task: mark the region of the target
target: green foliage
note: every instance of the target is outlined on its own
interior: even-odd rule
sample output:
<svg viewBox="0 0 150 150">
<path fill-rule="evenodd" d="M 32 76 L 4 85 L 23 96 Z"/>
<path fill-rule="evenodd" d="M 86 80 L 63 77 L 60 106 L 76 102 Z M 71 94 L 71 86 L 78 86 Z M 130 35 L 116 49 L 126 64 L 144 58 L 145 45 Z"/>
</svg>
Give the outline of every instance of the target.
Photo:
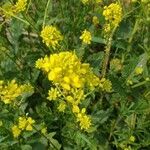
<svg viewBox="0 0 150 150">
<path fill-rule="evenodd" d="M 44 150 L 48 149 L 53 150 L 110 150 L 150 150 L 150 54 L 150 40 L 149 36 L 150 30 L 150 4 L 148 0 L 114 1 L 119 2 L 122 7 L 123 13 L 122 19 L 119 25 L 109 33 L 104 32 L 104 28 L 106 21 L 103 15 L 104 6 L 107 6 L 113 2 L 109 0 L 98 3 L 92 0 L 83 5 L 82 0 L 70 0 L 66 1 L 60 0 L 55 1 L 49 0 L 28 0 L 25 10 L 20 12 L 7 15 L 4 9 L 4 5 L 15 5 L 17 0 L 1 0 L 0 5 L 0 35 L 0 81 L 11 82 L 14 78 L 17 82 L 19 86 L 30 83 L 34 90 L 26 91 L 15 99 L 15 103 L 6 104 L 3 102 L 1 91 L 6 88 L 6 84 L 3 89 L 0 82 L 0 149 L 23 150 Z M 63 51 L 74 52 L 82 63 L 88 63 L 92 69 L 93 73 L 101 80 L 105 78 L 110 80 L 112 84 L 112 88 L 111 92 L 103 90 L 103 87 L 97 87 L 91 91 L 86 87 L 83 89 L 86 93 L 83 98 L 85 100 L 79 104 L 80 108 L 86 108 L 86 113 L 91 117 L 91 127 L 85 131 L 81 129 L 79 124 L 76 120 L 76 115 L 71 110 L 71 104 L 67 103 L 69 105 L 64 112 L 59 112 L 57 107 L 63 96 L 52 101 L 48 100 L 48 90 L 54 86 L 54 82 L 49 80 L 46 73 L 36 68 L 36 61 L 40 58 L 46 55 L 50 56 Z M 54 49 L 45 45 L 40 35 L 43 27 L 47 25 L 51 25 L 56 26 L 58 30 L 62 33 L 63 39 L 58 47 Z M 20 116 L 31 117 L 35 120 L 32 131 L 24 131 L 15 139 L 12 132 L 13 125 L 17 123 Z M 85 29 L 91 32 L 92 39 L 90 44 L 82 43 L 80 36 Z M 93 16 L 97 16 L 99 21 L 99 25 L 95 25 L 92 21 Z M 113 63 L 115 59 L 120 63 Z M 13 95 L 15 91 L 9 95 Z M 69 62 L 72 60 L 65 60 Z M 7 13 L 10 13 L 8 9 Z"/>
</svg>

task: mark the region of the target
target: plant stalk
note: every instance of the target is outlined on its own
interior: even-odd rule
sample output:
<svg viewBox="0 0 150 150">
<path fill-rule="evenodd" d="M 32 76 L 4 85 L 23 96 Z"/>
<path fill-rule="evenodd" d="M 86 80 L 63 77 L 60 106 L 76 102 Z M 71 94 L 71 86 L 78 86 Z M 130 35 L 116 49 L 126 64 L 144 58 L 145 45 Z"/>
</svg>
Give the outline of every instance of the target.
<svg viewBox="0 0 150 150">
<path fill-rule="evenodd" d="M 110 36 L 107 41 L 107 45 L 106 46 L 104 59 L 102 69 L 102 77 L 105 77 L 106 75 L 108 63 L 110 55 L 111 48 L 113 37 L 115 31 L 117 26 L 115 27 L 114 28 L 111 34 L 110 35 Z"/>
</svg>

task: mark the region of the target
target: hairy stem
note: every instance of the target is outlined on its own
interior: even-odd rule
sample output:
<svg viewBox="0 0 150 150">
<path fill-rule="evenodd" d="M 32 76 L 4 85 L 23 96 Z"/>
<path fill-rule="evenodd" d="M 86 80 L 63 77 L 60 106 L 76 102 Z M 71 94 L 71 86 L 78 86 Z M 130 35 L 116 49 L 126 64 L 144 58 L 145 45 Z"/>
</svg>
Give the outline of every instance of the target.
<svg viewBox="0 0 150 150">
<path fill-rule="evenodd" d="M 107 44 L 106 46 L 104 59 L 102 69 L 102 77 L 105 77 L 106 75 L 108 63 L 110 55 L 111 48 L 113 36 L 116 29 L 116 28 L 115 26 L 111 34 L 110 33 L 110 37 L 108 37 Z"/>
</svg>

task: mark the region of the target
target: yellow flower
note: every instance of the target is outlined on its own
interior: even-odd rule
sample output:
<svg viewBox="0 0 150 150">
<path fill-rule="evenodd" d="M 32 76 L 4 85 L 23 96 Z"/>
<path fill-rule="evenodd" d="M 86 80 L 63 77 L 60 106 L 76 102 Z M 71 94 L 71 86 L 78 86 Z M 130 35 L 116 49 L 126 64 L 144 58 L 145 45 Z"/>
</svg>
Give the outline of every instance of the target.
<svg viewBox="0 0 150 150">
<path fill-rule="evenodd" d="M 61 86 L 66 90 L 70 90 L 71 89 L 70 85 L 66 83 L 62 83 Z"/>
<path fill-rule="evenodd" d="M 35 119 L 34 121 L 30 116 L 29 118 L 28 116 L 27 121 L 29 124 L 34 124 L 35 123 Z"/>
<path fill-rule="evenodd" d="M 57 88 L 51 88 L 48 93 L 48 95 L 47 99 L 50 100 L 56 100 L 60 95 L 59 90 L 58 92 Z"/>
<path fill-rule="evenodd" d="M 25 10 L 26 9 L 27 1 L 28 0 L 18 0 L 18 2 L 16 2 L 15 6 L 14 4 L 14 8 L 13 8 L 15 13 L 18 13 Z"/>
<path fill-rule="evenodd" d="M 31 124 L 27 124 L 26 129 L 26 131 L 32 131 L 33 129 L 32 125 Z"/>
<path fill-rule="evenodd" d="M 47 127 L 45 127 L 41 129 L 41 133 L 45 135 L 47 132 Z"/>
<path fill-rule="evenodd" d="M 23 96 L 23 94 L 31 92 L 33 92 L 33 88 L 30 84 L 18 85 L 15 80 L 12 80 L 5 85 L 3 81 L 3 84 L 0 84 L 0 96 L 1 102 L 2 100 L 5 104 L 9 104 L 15 101 L 17 97 L 22 96 Z"/>
<path fill-rule="evenodd" d="M 136 67 L 135 70 L 135 74 L 138 75 L 142 74 L 143 72 L 143 68 L 139 66 L 140 67 Z"/>
<path fill-rule="evenodd" d="M 66 108 L 66 103 L 64 102 L 60 102 L 60 103 L 57 109 L 61 112 L 65 112 L 64 111 Z"/>
<path fill-rule="evenodd" d="M 135 142 L 135 138 L 136 137 L 132 136 L 128 139 L 132 142 Z"/>
<path fill-rule="evenodd" d="M 112 3 L 108 6 L 106 6 L 104 7 L 103 16 L 104 16 L 107 23 L 105 24 L 111 24 L 109 25 L 113 27 L 117 26 L 119 26 L 117 25 L 121 22 L 122 18 L 122 9 L 120 5 L 116 3 Z"/>
<path fill-rule="evenodd" d="M 19 137 L 20 133 L 21 135 L 21 131 L 15 124 L 12 128 L 12 132 L 14 137 L 15 138 Z"/>
<path fill-rule="evenodd" d="M 127 81 L 127 85 L 133 85 L 133 81 L 129 79 Z"/>
<path fill-rule="evenodd" d="M 53 49 L 57 49 L 56 48 L 59 44 L 59 42 L 63 40 L 63 36 L 61 35 L 60 31 L 57 30 L 57 28 L 51 25 L 49 26 L 45 26 L 41 32 L 41 36 L 43 40 L 43 44 L 44 42 L 47 46 L 51 46 Z"/>
<path fill-rule="evenodd" d="M 5 85 L 3 84 L 1 88 L 0 95 L 1 100 L 6 104 L 9 104 L 13 102 L 17 97 L 21 95 L 22 91 L 21 87 L 19 87 L 19 85 L 15 82 L 17 81 L 13 80 L 9 82 L 8 81 L 7 85 Z"/>
<path fill-rule="evenodd" d="M 111 30 L 111 25 L 108 23 L 104 25 L 104 29 L 105 33 L 109 33 Z"/>
<path fill-rule="evenodd" d="M 81 129 L 85 130 L 89 129 L 91 125 L 91 121 L 90 117 L 84 114 L 80 113 L 77 115 L 77 122 L 79 122 L 79 124 L 81 128 Z"/>
<path fill-rule="evenodd" d="M 92 21 L 95 26 L 97 26 L 99 24 L 99 20 L 97 16 L 93 16 L 93 17 Z"/>
<path fill-rule="evenodd" d="M 90 32 L 85 29 L 82 33 L 81 37 L 80 35 L 80 39 L 81 39 L 83 43 L 87 44 L 91 44 L 92 37 Z"/>
<path fill-rule="evenodd" d="M 74 100 L 72 96 L 67 96 L 66 98 L 67 102 L 72 103 L 74 103 Z"/>
<path fill-rule="evenodd" d="M 85 108 L 80 111 L 79 105 L 81 102 L 81 100 L 84 100 L 86 95 L 84 92 L 85 87 L 89 91 L 93 90 L 98 86 L 100 82 L 99 78 L 95 75 L 94 74 L 91 67 L 86 63 L 82 63 L 80 59 L 72 52 L 62 52 L 55 54 L 51 54 L 49 57 L 47 56 L 44 58 L 37 60 L 36 65 L 36 67 L 43 70 L 48 76 L 49 81 L 51 81 L 60 90 L 59 93 L 56 89 L 52 88 L 49 90 L 48 99 L 51 100 L 56 100 L 59 96 L 60 98 L 58 99 L 62 102 L 59 102 L 59 106 L 57 107 L 58 111 L 63 112 L 64 112 L 67 106 L 67 105 L 71 105 L 72 109 L 72 111 L 75 115 L 77 117 L 77 121 L 79 122 L 81 129 L 85 129 L 85 130 L 89 128 L 91 124 L 91 119 L 85 113 L 86 109 Z M 110 84 L 104 82 L 104 89 L 108 91 L 110 90 Z"/>
<path fill-rule="evenodd" d="M 99 78 L 94 75 L 91 68 L 90 68 L 89 64 L 83 63 L 81 63 L 80 59 L 72 52 L 59 52 L 61 53 L 49 55 L 51 56 L 50 57 L 46 56 L 44 57 L 46 58 L 37 60 L 36 65 L 37 68 L 41 69 L 46 72 L 47 72 L 48 78 L 51 81 L 55 84 L 59 84 L 57 85 L 62 89 L 69 91 L 73 88 L 78 88 L 82 89 L 85 85 L 88 86 L 93 87 L 98 86 Z"/>
<path fill-rule="evenodd" d="M 101 82 L 99 83 L 101 88 L 102 88 L 103 91 L 110 92 L 112 91 L 112 84 L 110 80 L 103 78 L 99 81 Z"/>
<path fill-rule="evenodd" d="M 35 122 L 35 120 L 34 120 L 30 117 L 27 118 L 27 123 L 26 130 L 28 131 L 32 131 L 33 129 L 33 125 Z"/>
<path fill-rule="evenodd" d="M 79 113 L 80 110 L 78 106 L 77 105 L 73 105 L 72 108 L 72 112 L 75 113 Z"/>
<path fill-rule="evenodd" d="M 34 121 L 31 117 L 25 118 L 27 117 L 19 117 L 19 120 L 18 125 L 19 129 L 23 130 L 32 131 L 33 129 L 32 125 L 35 123 L 35 119 Z"/>
<path fill-rule="evenodd" d="M 27 122 L 26 118 L 24 117 L 19 117 L 19 121 L 18 125 L 19 129 L 24 130 L 26 128 Z"/>
</svg>

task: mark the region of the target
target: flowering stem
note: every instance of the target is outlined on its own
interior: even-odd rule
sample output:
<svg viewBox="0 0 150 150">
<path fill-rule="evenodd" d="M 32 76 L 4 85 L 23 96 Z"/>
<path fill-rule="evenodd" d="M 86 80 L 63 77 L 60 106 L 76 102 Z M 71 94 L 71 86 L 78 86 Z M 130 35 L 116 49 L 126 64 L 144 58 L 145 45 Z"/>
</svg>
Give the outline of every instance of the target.
<svg viewBox="0 0 150 150">
<path fill-rule="evenodd" d="M 107 69 L 109 59 L 111 47 L 112 43 L 113 35 L 115 31 L 117 26 L 115 28 L 114 26 L 112 33 L 111 33 L 109 38 L 108 39 L 105 51 L 105 54 L 102 68 L 102 77 L 105 77 Z"/>
<path fill-rule="evenodd" d="M 30 25 L 29 22 L 28 22 L 25 20 L 24 20 L 17 16 L 13 14 L 8 12 L 2 8 L 0 8 L 0 10 L 4 11 L 4 12 L 13 17 L 19 20 L 27 25 Z"/>
<path fill-rule="evenodd" d="M 47 15 L 49 5 L 51 0 L 48 0 L 46 6 L 44 15 L 43 26 L 44 28 L 45 24 Z"/>
</svg>

